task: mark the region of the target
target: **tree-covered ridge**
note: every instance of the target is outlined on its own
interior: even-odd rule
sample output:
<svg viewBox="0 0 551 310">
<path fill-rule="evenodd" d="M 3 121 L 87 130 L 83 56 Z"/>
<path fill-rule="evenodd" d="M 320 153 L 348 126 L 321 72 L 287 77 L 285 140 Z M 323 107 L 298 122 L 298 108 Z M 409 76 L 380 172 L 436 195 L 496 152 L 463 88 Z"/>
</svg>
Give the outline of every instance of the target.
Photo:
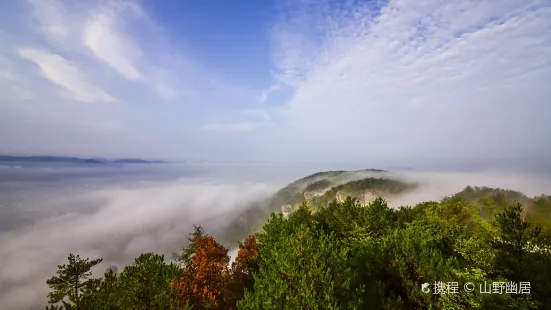
<svg viewBox="0 0 551 310">
<path fill-rule="evenodd" d="M 491 197 L 495 197 L 502 200 L 510 202 L 517 202 L 525 204 L 530 202 L 530 198 L 524 194 L 518 191 L 508 189 L 494 188 L 484 186 L 480 187 L 476 186 L 467 186 L 466 188 L 459 192 L 453 196 L 459 197 L 471 203 L 476 203 L 481 199 Z"/>
<path fill-rule="evenodd" d="M 346 173 L 349 171 L 341 170 L 336 170 L 334 171 L 327 171 L 317 172 L 297 180 L 298 181 L 292 182 L 295 183 L 306 182 L 310 182 L 318 180 L 321 178 L 329 178 L 341 175 L 342 174 Z"/>
<path fill-rule="evenodd" d="M 460 192 L 452 196 L 444 199 L 462 199 L 477 206 L 482 217 L 486 219 L 490 219 L 496 214 L 505 210 L 505 208 L 514 203 L 521 203 L 524 207 L 524 215 L 532 221 L 541 225 L 546 232 L 551 234 L 551 196 L 547 195 L 542 195 L 534 197 L 529 197 L 518 191 L 506 189 L 485 187 L 473 187 L 469 186 Z"/>
<path fill-rule="evenodd" d="M 378 178 L 370 177 L 337 185 L 333 187 L 320 196 L 313 197 L 311 200 L 311 205 L 316 208 L 322 207 L 339 198 L 339 193 L 341 197 L 350 197 L 358 199 L 366 193 L 374 197 L 378 196 L 381 197 L 386 197 L 402 193 L 416 188 L 417 184 L 411 184 L 396 180 L 385 178 Z"/>
<path fill-rule="evenodd" d="M 386 171 L 377 169 L 363 169 L 365 170 L 347 171 L 343 170 L 318 172 L 295 181 L 282 188 L 272 196 L 244 210 L 232 221 L 230 231 L 226 234 L 224 242 L 232 242 L 244 238 L 252 231 L 260 230 L 263 225 L 272 212 L 279 213 L 284 206 L 290 206 L 292 210 L 296 209 L 299 205 L 305 202 L 309 203 L 312 198 L 311 193 L 319 190 L 313 191 L 311 187 L 315 187 L 326 184 L 331 184 L 323 190 L 328 190 L 335 186 L 356 181 L 375 176 L 382 178 L 388 178 Z M 329 202 L 336 198 L 334 194 L 333 196 L 325 196 L 325 202 Z M 386 197 L 386 193 L 379 192 L 379 195 Z M 353 197 L 360 193 L 349 193 Z"/>
<path fill-rule="evenodd" d="M 490 218 L 480 216 L 480 206 L 463 199 L 460 193 L 437 202 L 428 202 L 392 210 L 380 197 L 365 207 L 349 196 L 342 202 L 333 201 L 314 212 L 308 204 L 303 204 L 287 218 L 273 212 L 261 231 L 249 236 L 240 245 L 236 261 L 230 266 L 226 248 L 196 226 L 189 243 L 175 258 L 177 263 L 166 263 L 163 256 L 152 253 L 143 254 L 118 274 L 110 267 L 102 278 L 90 278 L 88 272 L 93 262 L 70 256 L 68 265 L 59 265 L 58 275 L 63 275 L 67 285 L 50 279 L 52 302 L 63 300 L 65 304 L 55 309 L 335 309 L 551 309 L 551 243 L 539 225 L 526 216 L 522 205 L 514 203 L 498 211 Z M 541 196 L 531 201 L 543 201 L 537 208 L 546 208 L 550 213 L 549 196 Z M 476 289 L 472 292 L 465 292 L 463 284 L 471 281 Z M 430 283 L 428 294 L 421 290 L 422 283 Z"/>
<path fill-rule="evenodd" d="M 311 193 L 320 194 L 316 192 L 322 191 L 323 200 L 316 199 L 316 203 L 327 203 L 337 198 L 337 193 L 343 193 L 354 198 L 358 198 L 367 191 L 373 194 L 385 197 L 389 194 L 397 194 L 414 187 L 416 185 L 393 179 L 388 176 L 386 171 L 375 169 L 364 169 L 366 170 L 348 171 L 333 171 L 319 172 L 298 180 L 288 185 L 276 193 L 268 202 L 272 211 L 277 211 L 284 205 L 290 205 L 297 208 L 300 204 L 316 198 L 317 194 L 311 197 Z"/>
<path fill-rule="evenodd" d="M 299 179 L 292 183 L 299 183 L 304 182 L 308 183 L 316 181 L 322 179 L 328 179 L 333 178 L 344 175 L 348 175 L 358 173 L 370 173 L 368 172 L 377 173 L 383 173 L 388 171 L 377 169 L 364 169 L 360 170 L 354 170 L 350 171 L 346 170 L 334 170 L 317 172 Z"/>
<path fill-rule="evenodd" d="M 326 179 L 321 179 L 323 180 L 316 181 L 307 185 L 305 188 L 305 192 L 317 191 L 326 189 L 332 186 L 333 184 L 332 182 Z"/>
</svg>

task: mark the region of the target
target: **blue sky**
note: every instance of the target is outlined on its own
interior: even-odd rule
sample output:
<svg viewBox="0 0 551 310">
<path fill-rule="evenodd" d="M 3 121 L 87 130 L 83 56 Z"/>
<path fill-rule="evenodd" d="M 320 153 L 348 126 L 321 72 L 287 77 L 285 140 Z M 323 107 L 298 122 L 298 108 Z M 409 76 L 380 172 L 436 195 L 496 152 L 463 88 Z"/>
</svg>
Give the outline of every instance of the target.
<svg viewBox="0 0 551 310">
<path fill-rule="evenodd" d="M 467 1 L 358 1 L 305 0 L 245 1 L 125 1 L 13 0 L 0 3 L 0 153 L 116 157 L 125 156 L 170 159 L 308 161 L 343 161 L 433 159 L 549 158 L 551 154 L 551 87 L 551 3 L 545 0 Z"/>
<path fill-rule="evenodd" d="M 240 1 L 239 5 L 226 1 L 181 1 L 172 0 L 168 1 L 142 2 L 156 19 L 163 21 L 164 28 L 167 33 L 181 48 L 186 49 L 190 56 L 197 59 L 203 59 L 203 65 L 216 72 L 220 77 L 259 88 L 265 87 L 266 83 L 272 82 L 272 77 L 270 73 L 270 49 L 268 36 L 271 22 L 273 23 L 275 9 L 272 1 Z"/>
</svg>

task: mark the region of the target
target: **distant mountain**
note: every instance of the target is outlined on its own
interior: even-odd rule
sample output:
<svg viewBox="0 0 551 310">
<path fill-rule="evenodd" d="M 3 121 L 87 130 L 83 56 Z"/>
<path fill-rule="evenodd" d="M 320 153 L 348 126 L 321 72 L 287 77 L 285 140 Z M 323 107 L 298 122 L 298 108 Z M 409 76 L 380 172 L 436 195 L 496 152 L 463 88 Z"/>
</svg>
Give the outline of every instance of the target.
<svg viewBox="0 0 551 310">
<path fill-rule="evenodd" d="M 79 158 L 75 157 L 55 156 L 16 156 L 0 155 L 0 162 L 30 162 L 56 163 L 77 164 L 107 164 L 111 163 L 126 164 L 146 164 L 165 163 L 162 161 L 149 161 L 141 159 L 120 159 L 110 160 L 94 158 Z"/>
<path fill-rule="evenodd" d="M 91 164 L 102 164 L 105 162 L 99 159 L 86 159 L 85 158 L 84 163 Z"/>
<path fill-rule="evenodd" d="M 126 163 L 139 164 L 158 163 L 163 163 L 163 161 L 149 161 L 141 159 L 137 159 L 133 158 L 135 159 L 117 159 L 112 161 L 115 163 Z"/>
</svg>

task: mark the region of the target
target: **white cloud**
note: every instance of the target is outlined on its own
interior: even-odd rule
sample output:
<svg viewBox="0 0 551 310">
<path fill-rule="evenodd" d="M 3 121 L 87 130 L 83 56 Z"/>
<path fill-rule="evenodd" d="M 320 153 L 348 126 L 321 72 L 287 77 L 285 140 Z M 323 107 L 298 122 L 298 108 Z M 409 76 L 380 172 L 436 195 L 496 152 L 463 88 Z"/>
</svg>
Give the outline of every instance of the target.
<svg viewBox="0 0 551 310">
<path fill-rule="evenodd" d="M 310 141 L 303 151 L 337 157 L 353 154 L 359 158 L 367 156 L 389 157 L 428 154 L 432 156 L 483 156 L 505 154 L 513 156 L 543 151 L 540 138 L 549 138 L 550 128 L 541 128 L 534 133 L 534 122 L 547 127 L 541 115 L 550 113 L 551 91 L 547 85 L 551 78 L 551 4 L 547 1 L 457 1 L 414 1 L 392 0 L 378 12 L 373 12 L 371 7 L 356 6 L 335 12 L 293 9 L 274 30 L 277 73 L 294 86 L 294 95 L 282 113 L 289 127 L 285 138 L 300 146 L 305 141 Z M 323 34 L 313 31 L 319 24 L 330 24 L 338 27 L 321 27 Z M 304 20 L 312 20 L 314 24 L 303 26 Z"/>
<path fill-rule="evenodd" d="M 200 129 L 204 131 L 215 131 L 232 132 L 247 131 L 255 129 L 259 125 L 255 123 L 245 122 L 241 122 L 243 123 L 219 123 L 207 124 L 201 127 Z"/>
<path fill-rule="evenodd" d="M 134 82 L 143 87 L 144 85 L 162 99 L 169 100 L 177 98 L 179 94 L 178 88 L 174 85 L 181 85 L 180 73 L 176 69 L 182 69 L 181 64 L 182 52 L 171 50 L 168 38 L 162 29 L 141 7 L 138 2 L 130 1 L 92 1 L 76 4 L 65 0 L 48 0 L 44 2 L 33 0 L 29 0 L 32 14 L 38 22 L 33 25 L 34 29 L 45 36 L 48 41 L 57 48 L 61 49 L 67 57 L 77 58 L 81 61 L 91 61 L 98 62 L 92 67 L 96 75 L 109 76 L 107 68 L 118 74 L 126 80 Z M 140 29 L 139 33 L 132 32 L 138 28 Z"/>
<path fill-rule="evenodd" d="M 209 157 L 219 145 L 216 134 L 208 141 L 193 138 L 200 125 L 211 123 L 205 130 L 245 131 L 257 126 L 266 115 L 241 113 L 241 109 L 254 104 L 258 90 L 243 83 L 229 83 L 209 67 L 208 58 L 190 58 L 194 46 L 182 48 L 181 41 L 171 36 L 162 23 L 171 21 L 157 20 L 136 1 L 117 0 L 113 1 L 27 0 L 25 5 L 15 5 L 4 11 L 0 10 L 0 113 L 8 130 L 0 131 L 0 140 L 6 141 L 4 148 L 18 152 L 65 153 L 83 154 L 99 152 L 111 156 L 124 153 L 130 156 L 162 156 L 167 153 L 174 157 L 188 157 L 190 152 L 197 157 Z M 193 152 L 176 146 L 172 143 L 176 139 L 196 140 Z M 76 101 L 87 102 L 119 102 L 115 106 L 72 104 Z M 239 123 L 244 115 L 252 118 L 245 123 Z M 35 132 L 40 132 L 41 141 L 37 144 Z M 228 115 L 238 115 L 236 119 L 224 119 Z M 13 130 L 20 132 L 17 138 L 13 137 Z M 72 137 L 59 139 L 69 133 Z"/>
<path fill-rule="evenodd" d="M 95 14 L 87 23 L 84 28 L 82 42 L 86 46 L 100 59 L 112 67 L 128 80 L 137 80 L 142 76 L 133 63 L 134 59 L 141 58 L 141 52 L 131 43 L 129 38 L 120 33 L 116 26 L 116 12 L 110 11 L 104 9 Z"/>
<path fill-rule="evenodd" d="M 33 62 L 38 66 L 43 77 L 47 79 L 52 83 L 64 89 L 64 94 L 69 98 L 75 100 L 89 103 L 108 102 L 115 102 L 116 100 L 102 90 L 87 82 L 85 78 L 74 64 L 59 55 L 50 53 L 45 51 L 28 48 L 20 48 L 18 51 L 21 57 Z"/>
</svg>

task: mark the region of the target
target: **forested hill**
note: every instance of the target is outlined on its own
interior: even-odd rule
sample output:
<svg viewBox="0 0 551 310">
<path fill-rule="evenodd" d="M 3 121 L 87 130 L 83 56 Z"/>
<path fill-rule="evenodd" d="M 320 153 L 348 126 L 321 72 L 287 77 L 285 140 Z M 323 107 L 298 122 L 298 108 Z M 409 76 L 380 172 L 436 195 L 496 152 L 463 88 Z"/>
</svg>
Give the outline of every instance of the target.
<svg viewBox="0 0 551 310">
<path fill-rule="evenodd" d="M 326 193 L 354 193 L 377 192 L 395 195 L 411 190 L 417 186 L 392 179 L 385 171 L 354 173 L 337 171 L 317 174 L 296 181 L 265 202 L 265 207 L 295 199 L 298 193 L 317 192 L 310 198 L 304 197 L 301 204 L 285 217 L 279 210 L 264 218 L 262 229 L 243 239 L 234 263 L 229 264 L 228 249 L 199 227 L 195 227 L 188 244 L 169 262 L 162 254 L 144 253 L 119 272 L 116 268 L 109 268 L 102 277 L 89 274 L 90 269 L 101 262 L 100 258 L 86 259 L 70 254 L 68 263 L 58 266 L 58 273 L 48 280 L 50 309 L 368 309 L 551 309 L 551 196 L 528 197 L 516 191 L 483 187 L 468 187 L 456 194 L 443 199 L 395 209 L 389 208 L 384 198 L 376 198 L 365 205 L 351 197 L 339 198 L 324 205 Z"/>
<path fill-rule="evenodd" d="M 514 203 L 521 203 L 524 207 L 524 211 L 523 216 L 535 223 L 539 224 L 546 230 L 551 232 L 551 196 L 543 194 L 535 197 L 529 197 L 518 191 L 508 189 L 504 189 L 485 187 L 473 187 L 469 186 L 453 196 L 445 199 L 464 200 L 477 206 L 479 213 L 485 220 L 489 220 L 498 213 L 504 211 L 506 207 Z"/>
<path fill-rule="evenodd" d="M 269 217 L 272 212 L 279 213 L 286 215 L 294 211 L 303 203 L 307 203 L 315 210 L 335 200 L 340 201 L 349 196 L 358 199 L 360 203 L 365 204 L 372 202 L 375 198 L 380 197 L 387 199 L 399 196 L 417 188 L 417 184 L 409 183 L 399 180 L 392 174 L 386 171 L 377 169 L 363 169 L 365 170 L 347 171 L 342 170 L 318 172 L 292 182 L 267 199 L 251 206 L 233 218 L 230 227 L 230 231 L 223 236 L 221 241 L 227 244 L 243 238 L 253 231 L 258 231 Z"/>
</svg>

